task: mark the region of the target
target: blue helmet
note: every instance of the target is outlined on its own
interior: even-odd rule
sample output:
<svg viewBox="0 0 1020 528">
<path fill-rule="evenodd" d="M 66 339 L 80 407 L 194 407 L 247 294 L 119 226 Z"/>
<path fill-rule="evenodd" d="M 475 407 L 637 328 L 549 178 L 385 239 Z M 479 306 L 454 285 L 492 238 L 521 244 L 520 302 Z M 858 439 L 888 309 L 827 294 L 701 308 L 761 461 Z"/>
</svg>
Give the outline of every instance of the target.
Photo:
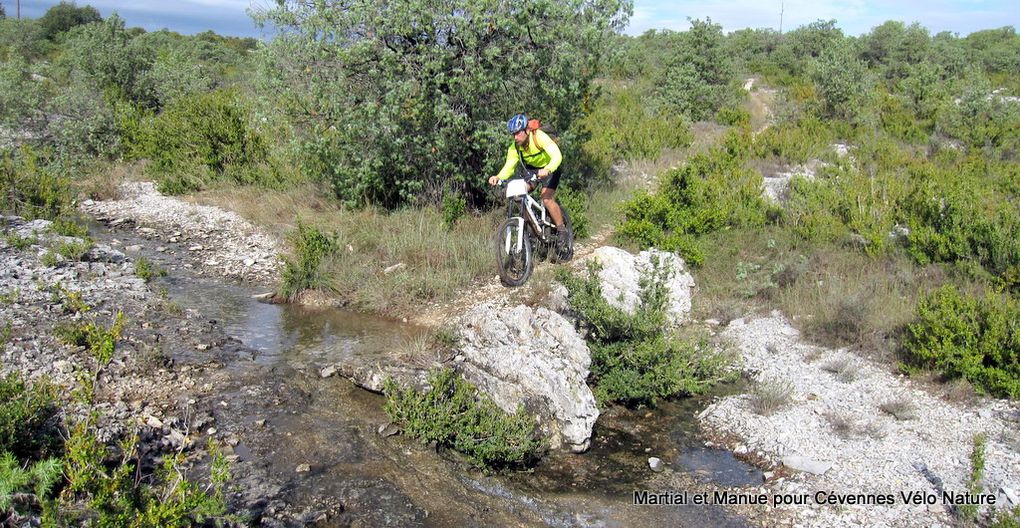
<svg viewBox="0 0 1020 528">
<path fill-rule="evenodd" d="M 528 118 L 525 114 L 521 113 L 522 114 L 517 114 L 510 118 L 507 124 L 507 127 L 510 134 L 515 134 L 520 131 L 525 130 L 528 122 Z"/>
</svg>

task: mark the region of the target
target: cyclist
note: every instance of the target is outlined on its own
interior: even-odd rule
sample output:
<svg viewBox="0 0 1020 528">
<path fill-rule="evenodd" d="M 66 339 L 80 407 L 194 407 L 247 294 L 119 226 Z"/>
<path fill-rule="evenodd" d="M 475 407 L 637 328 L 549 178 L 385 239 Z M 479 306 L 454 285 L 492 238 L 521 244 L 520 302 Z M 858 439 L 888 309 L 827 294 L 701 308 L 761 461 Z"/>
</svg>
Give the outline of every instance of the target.
<svg viewBox="0 0 1020 528">
<path fill-rule="evenodd" d="M 529 120 L 524 113 L 512 116 L 507 123 L 508 132 L 513 136 L 513 141 L 508 148 L 505 164 L 497 175 L 488 179 L 489 185 L 495 185 L 513 176 L 516 164 L 520 163 L 529 172 L 537 172 L 537 177 L 545 182 L 541 194 L 541 199 L 557 228 L 558 237 L 557 244 L 562 249 L 566 242 L 567 235 L 561 210 L 554 197 L 561 176 L 557 171 L 562 161 L 562 155 L 556 143 L 546 133 L 535 126 L 529 128 Z"/>
</svg>

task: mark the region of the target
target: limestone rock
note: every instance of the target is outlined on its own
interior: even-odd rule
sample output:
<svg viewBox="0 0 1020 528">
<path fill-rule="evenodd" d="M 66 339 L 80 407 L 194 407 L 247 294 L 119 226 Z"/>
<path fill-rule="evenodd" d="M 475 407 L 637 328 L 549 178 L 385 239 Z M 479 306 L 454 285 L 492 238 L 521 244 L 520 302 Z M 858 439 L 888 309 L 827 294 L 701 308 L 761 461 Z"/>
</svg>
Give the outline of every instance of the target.
<svg viewBox="0 0 1020 528">
<path fill-rule="evenodd" d="M 609 246 L 604 246 L 595 250 L 591 256 L 603 266 L 598 275 L 602 283 L 603 297 L 611 304 L 632 314 L 639 302 L 640 278 L 652 269 L 651 259 L 657 258 L 661 265 L 667 265 L 672 271 L 666 283 L 669 289 L 669 299 L 667 305 L 667 313 L 670 321 L 676 324 L 686 320 L 691 309 L 691 291 L 695 284 L 682 258 L 675 254 L 654 249 L 634 255 L 622 249 Z"/>
<path fill-rule="evenodd" d="M 793 455 L 782 458 L 783 465 L 793 470 L 805 472 L 817 475 L 823 474 L 832 467 L 832 463 L 814 460 L 806 457 Z"/>
<path fill-rule="evenodd" d="M 593 426 L 599 414 L 594 397 L 586 383 L 591 360 L 588 348 L 571 323 L 557 313 L 541 307 L 534 309 L 521 305 L 508 309 L 501 309 L 492 304 L 483 304 L 474 307 L 463 316 L 462 345 L 461 354 L 466 360 L 459 364 L 465 378 L 493 400 L 503 411 L 514 412 L 521 403 L 526 410 L 538 416 L 543 434 L 553 446 L 567 448 L 580 453 L 588 448 Z"/>
</svg>

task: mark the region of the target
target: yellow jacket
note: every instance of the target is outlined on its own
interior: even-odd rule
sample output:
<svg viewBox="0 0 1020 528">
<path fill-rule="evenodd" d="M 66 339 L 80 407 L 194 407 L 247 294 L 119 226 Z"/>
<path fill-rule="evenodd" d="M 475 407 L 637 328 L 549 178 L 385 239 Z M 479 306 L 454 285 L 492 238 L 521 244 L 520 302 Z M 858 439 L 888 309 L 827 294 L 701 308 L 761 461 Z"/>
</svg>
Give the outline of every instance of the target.
<svg viewBox="0 0 1020 528">
<path fill-rule="evenodd" d="M 525 147 L 520 149 L 525 164 L 532 167 L 545 168 L 551 173 L 557 169 L 562 161 L 562 156 L 557 144 L 542 130 L 537 130 L 529 133 Z M 506 180 L 513 176 L 516 166 L 519 162 L 518 149 L 512 139 L 508 150 L 505 164 L 497 175 L 500 180 Z"/>
</svg>

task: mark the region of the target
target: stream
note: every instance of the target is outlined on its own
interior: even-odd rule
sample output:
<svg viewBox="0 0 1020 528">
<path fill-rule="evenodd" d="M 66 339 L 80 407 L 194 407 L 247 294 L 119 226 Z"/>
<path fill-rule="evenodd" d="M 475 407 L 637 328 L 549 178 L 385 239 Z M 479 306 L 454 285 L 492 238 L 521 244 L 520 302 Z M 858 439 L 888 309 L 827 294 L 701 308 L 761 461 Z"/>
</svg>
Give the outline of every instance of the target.
<svg viewBox="0 0 1020 528">
<path fill-rule="evenodd" d="M 383 411 L 384 397 L 359 388 L 342 377 L 319 375 L 322 368 L 343 357 L 371 363 L 374 354 L 418 340 L 429 330 L 385 318 L 336 309 L 328 310 L 262 303 L 252 297 L 267 290 L 196 275 L 185 263 L 183 247 L 162 247 L 129 231 L 92 225 L 93 236 L 126 251 L 130 258 L 144 257 L 169 272 L 150 284 L 183 310 L 193 311 L 221 334 L 242 343 L 244 352 L 225 356 L 222 367 L 208 376 L 214 390 L 197 405 L 215 417 L 215 428 L 208 434 L 226 443 L 234 461 L 234 473 L 251 496 L 267 495 L 262 520 L 280 518 L 279 525 L 303 524 L 322 526 L 441 526 L 464 525 L 511 526 L 746 526 L 746 520 L 718 506 L 634 506 L 633 493 L 638 490 L 657 492 L 760 486 L 762 473 L 723 450 L 705 448 L 694 415 L 716 397 L 738 391 L 736 386 L 723 386 L 706 395 L 662 404 L 653 409 L 608 408 L 596 424 L 591 449 L 585 454 L 550 453 L 533 470 L 493 475 L 474 469 L 455 454 L 422 444 L 402 435 L 383 437 L 377 431 L 389 421 Z M 178 364 L 186 364 L 205 351 L 185 348 L 166 351 Z M 665 474 L 650 471 L 648 457 L 662 458 L 668 468 Z M 664 482 L 685 487 L 662 488 Z"/>
</svg>

